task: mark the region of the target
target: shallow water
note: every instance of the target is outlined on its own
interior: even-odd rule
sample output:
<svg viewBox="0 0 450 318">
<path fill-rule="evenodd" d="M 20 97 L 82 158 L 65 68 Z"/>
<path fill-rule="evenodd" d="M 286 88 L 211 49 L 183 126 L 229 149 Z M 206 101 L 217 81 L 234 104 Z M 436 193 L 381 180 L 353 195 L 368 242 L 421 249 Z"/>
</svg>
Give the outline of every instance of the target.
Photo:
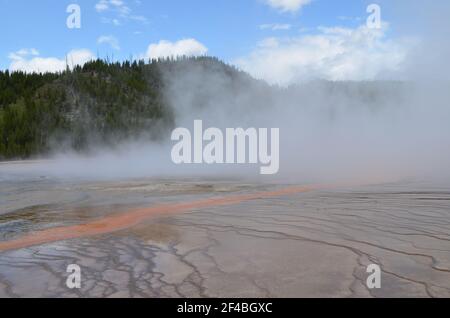
<svg viewBox="0 0 450 318">
<path fill-rule="evenodd" d="M 0 297 L 223 297 L 450 297 L 450 188 L 434 183 L 403 182 L 369 186 L 324 188 L 302 193 L 249 199 L 229 205 L 196 207 L 175 214 L 155 216 L 129 228 L 101 235 L 54 242 L 0 253 Z M 70 180 L 39 176 L 20 176 L 9 172 L 0 176 L 0 242 L 10 241 L 44 229 L 87 223 L 113 215 L 120 215 L 134 209 L 164 204 L 172 204 L 276 190 L 286 186 L 281 184 L 264 184 L 232 180 L 148 179 L 112 181 Z M 382 289 L 369 290 L 366 285 L 366 267 L 374 262 L 382 267 Z M 82 270 L 82 289 L 70 290 L 65 286 L 68 264 L 78 264 Z"/>
</svg>

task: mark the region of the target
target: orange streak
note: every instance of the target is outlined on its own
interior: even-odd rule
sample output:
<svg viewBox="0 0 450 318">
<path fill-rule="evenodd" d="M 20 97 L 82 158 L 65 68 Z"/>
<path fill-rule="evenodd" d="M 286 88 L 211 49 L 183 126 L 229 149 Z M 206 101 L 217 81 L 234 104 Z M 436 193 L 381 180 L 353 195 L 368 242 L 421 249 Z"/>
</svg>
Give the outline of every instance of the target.
<svg viewBox="0 0 450 318">
<path fill-rule="evenodd" d="M 294 187 L 282 189 L 277 191 L 263 192 L 245 195 L 240 195 L 208 199 L 192 202 L 158 206 L 133 210 L 123 214 L 105 217 L 85 224 L 70 226 L 52 228 L 27 234 L 15 240 L 0 242 L 0 252 L 25 248 L 32 246 L 65 240 L 88 237 L 115 232 L 135 226 L 144 221 L 156 215 L 162 214 L 182 212 L 194 209 L 216 206 L 221 206 L 237 204 L 246 201 L 263 198 L 280 196 L 311 191 L 320 188 L 313 186 L 308 187 Z"/>
</svg>

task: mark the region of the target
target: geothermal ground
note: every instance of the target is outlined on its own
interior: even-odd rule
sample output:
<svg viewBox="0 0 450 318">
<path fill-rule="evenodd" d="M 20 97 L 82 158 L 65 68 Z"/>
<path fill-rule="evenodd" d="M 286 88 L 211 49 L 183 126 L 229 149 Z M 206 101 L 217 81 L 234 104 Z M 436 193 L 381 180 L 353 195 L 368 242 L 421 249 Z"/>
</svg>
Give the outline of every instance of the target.
<svg viewBox="0 0 450 318">
<path fill-rule="evenodd" d="M 152 179 L 120 181 L 78 181 L 36 176 L 26 177 L 5 172 L 5 164 L 0 175 L 0 297 L 450 297 L 450 188 L 427 183 L 407 182 L 352 187 L 270 184 L 253 183 L 234 180 Z M 369 290 L 366 285 L 367 265 L 375 263 L 382 267 L 381 289 Z M 66 287 L 67 267 L 70 263 L 81 266 L 81 290 L 71 290 Z"/>
</svg>

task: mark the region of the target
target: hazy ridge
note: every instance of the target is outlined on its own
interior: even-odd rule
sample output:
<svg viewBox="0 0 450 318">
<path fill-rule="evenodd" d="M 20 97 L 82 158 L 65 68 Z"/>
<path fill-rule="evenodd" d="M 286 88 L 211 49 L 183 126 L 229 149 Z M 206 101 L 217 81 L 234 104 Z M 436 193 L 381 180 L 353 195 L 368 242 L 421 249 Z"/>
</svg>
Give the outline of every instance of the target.
<svg viewBox="0 0 450 318">
<path fill-rule="evenodd" d="M 0 73 L 0 159 L 25 159 L 69 151 L 87 153 L 99 147 L 110 148 L 132 141 L 164 142 L 170 135 L 170 130 L 185 117 L 191 119 L 209 112 L 223 112 L 225 116 L 217 116 L 213 118 L 239 118 L 238 122 L 229 124 L 245 124 L 242 119 L 253 116 L 259 109 L 270 110 L 282 103 L 289 104 L 295 103 L 299 107 L 308 107 L 308 99 L 326 98 L 325 104 L 331 107 L 327 116 L 333 116 L 333 100 L 344 98 L 355 105 L 368 104 L 374 110 L 399 96 L 398 91 L 405 85 L 399 82 L 333 82 L 319 81 L 282 88 L 269 85 L 213 57 L 182 57 L 184 58 L 114 63 L 102 60 L 96 60 L 61 73 L 31 74 L 5 71 Z M 189 109 L 182 109 L 182 104 L 189 104 Z M 226 123 L 214 121 L 210 124 L 219 125 Z M 173 97 L 180 96 L 181 101 Z"/>
</svg>

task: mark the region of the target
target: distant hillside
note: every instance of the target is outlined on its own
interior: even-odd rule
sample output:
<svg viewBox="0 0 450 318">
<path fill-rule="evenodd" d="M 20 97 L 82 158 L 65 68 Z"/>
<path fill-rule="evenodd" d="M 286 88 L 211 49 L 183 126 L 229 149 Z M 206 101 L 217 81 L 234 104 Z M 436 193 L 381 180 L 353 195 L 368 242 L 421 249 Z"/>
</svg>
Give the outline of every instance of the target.
<svg viewBox="0 0 450 318">
<path fill-rule="evenodd" d="M 53 149 L 71 149 L 82 152 L 88 151 L 97 145 L 112 146 L 136 137 L 158 140 L 164 132 L 174 127 L 174 113 L 164 97 L 165 78 L 189 66 L 204 68 L 210 72 L 219 72 L 228 74 L 231 78 L 242 76 L 242 73 L 214 58 L 205 57 L 153 61 L 149 63 L 139 62 L 108 63 L 102 60 L 97 60 L 58 74 L 27 74 L 20 72 L 0 72 L 0 159 L 25 158 L 47 154 Z"/>
<path fill-rule="evenodd" d="M 339 107 L 367 107 L 375 111 L 384 105 L 398 104 L 403 84 L 396 82 L 333 82 L 319 81 L 283 88 L 275 87 L 254 79 L 249 75 L 212 57 L 191 57 L 193 58 L 163 59 L 146 63 L 142 61 L 115 63 L 97 60 L 58 74 L 28 74 L 20 72 L 0 72 L 0 160 L 11 159 L 22 159 L 50 154 L 54 150 L 74 150 L 78 152 L 88 152 L 99 146 L 112 147 L 137 138 L 158 141 L 169 136 L 176 123 L 177 116 L 194 117 L 207 113 L 217 119 L 232 118 L 228 123 L 234 125 L 245 124 L 244 118 L 251 118 L 265 109 L 276 109 L 281 111 L 288 106 L 296 108 L 316 108 L 321 106 L 325 115 L 332 119 Z"/>
</svg>

